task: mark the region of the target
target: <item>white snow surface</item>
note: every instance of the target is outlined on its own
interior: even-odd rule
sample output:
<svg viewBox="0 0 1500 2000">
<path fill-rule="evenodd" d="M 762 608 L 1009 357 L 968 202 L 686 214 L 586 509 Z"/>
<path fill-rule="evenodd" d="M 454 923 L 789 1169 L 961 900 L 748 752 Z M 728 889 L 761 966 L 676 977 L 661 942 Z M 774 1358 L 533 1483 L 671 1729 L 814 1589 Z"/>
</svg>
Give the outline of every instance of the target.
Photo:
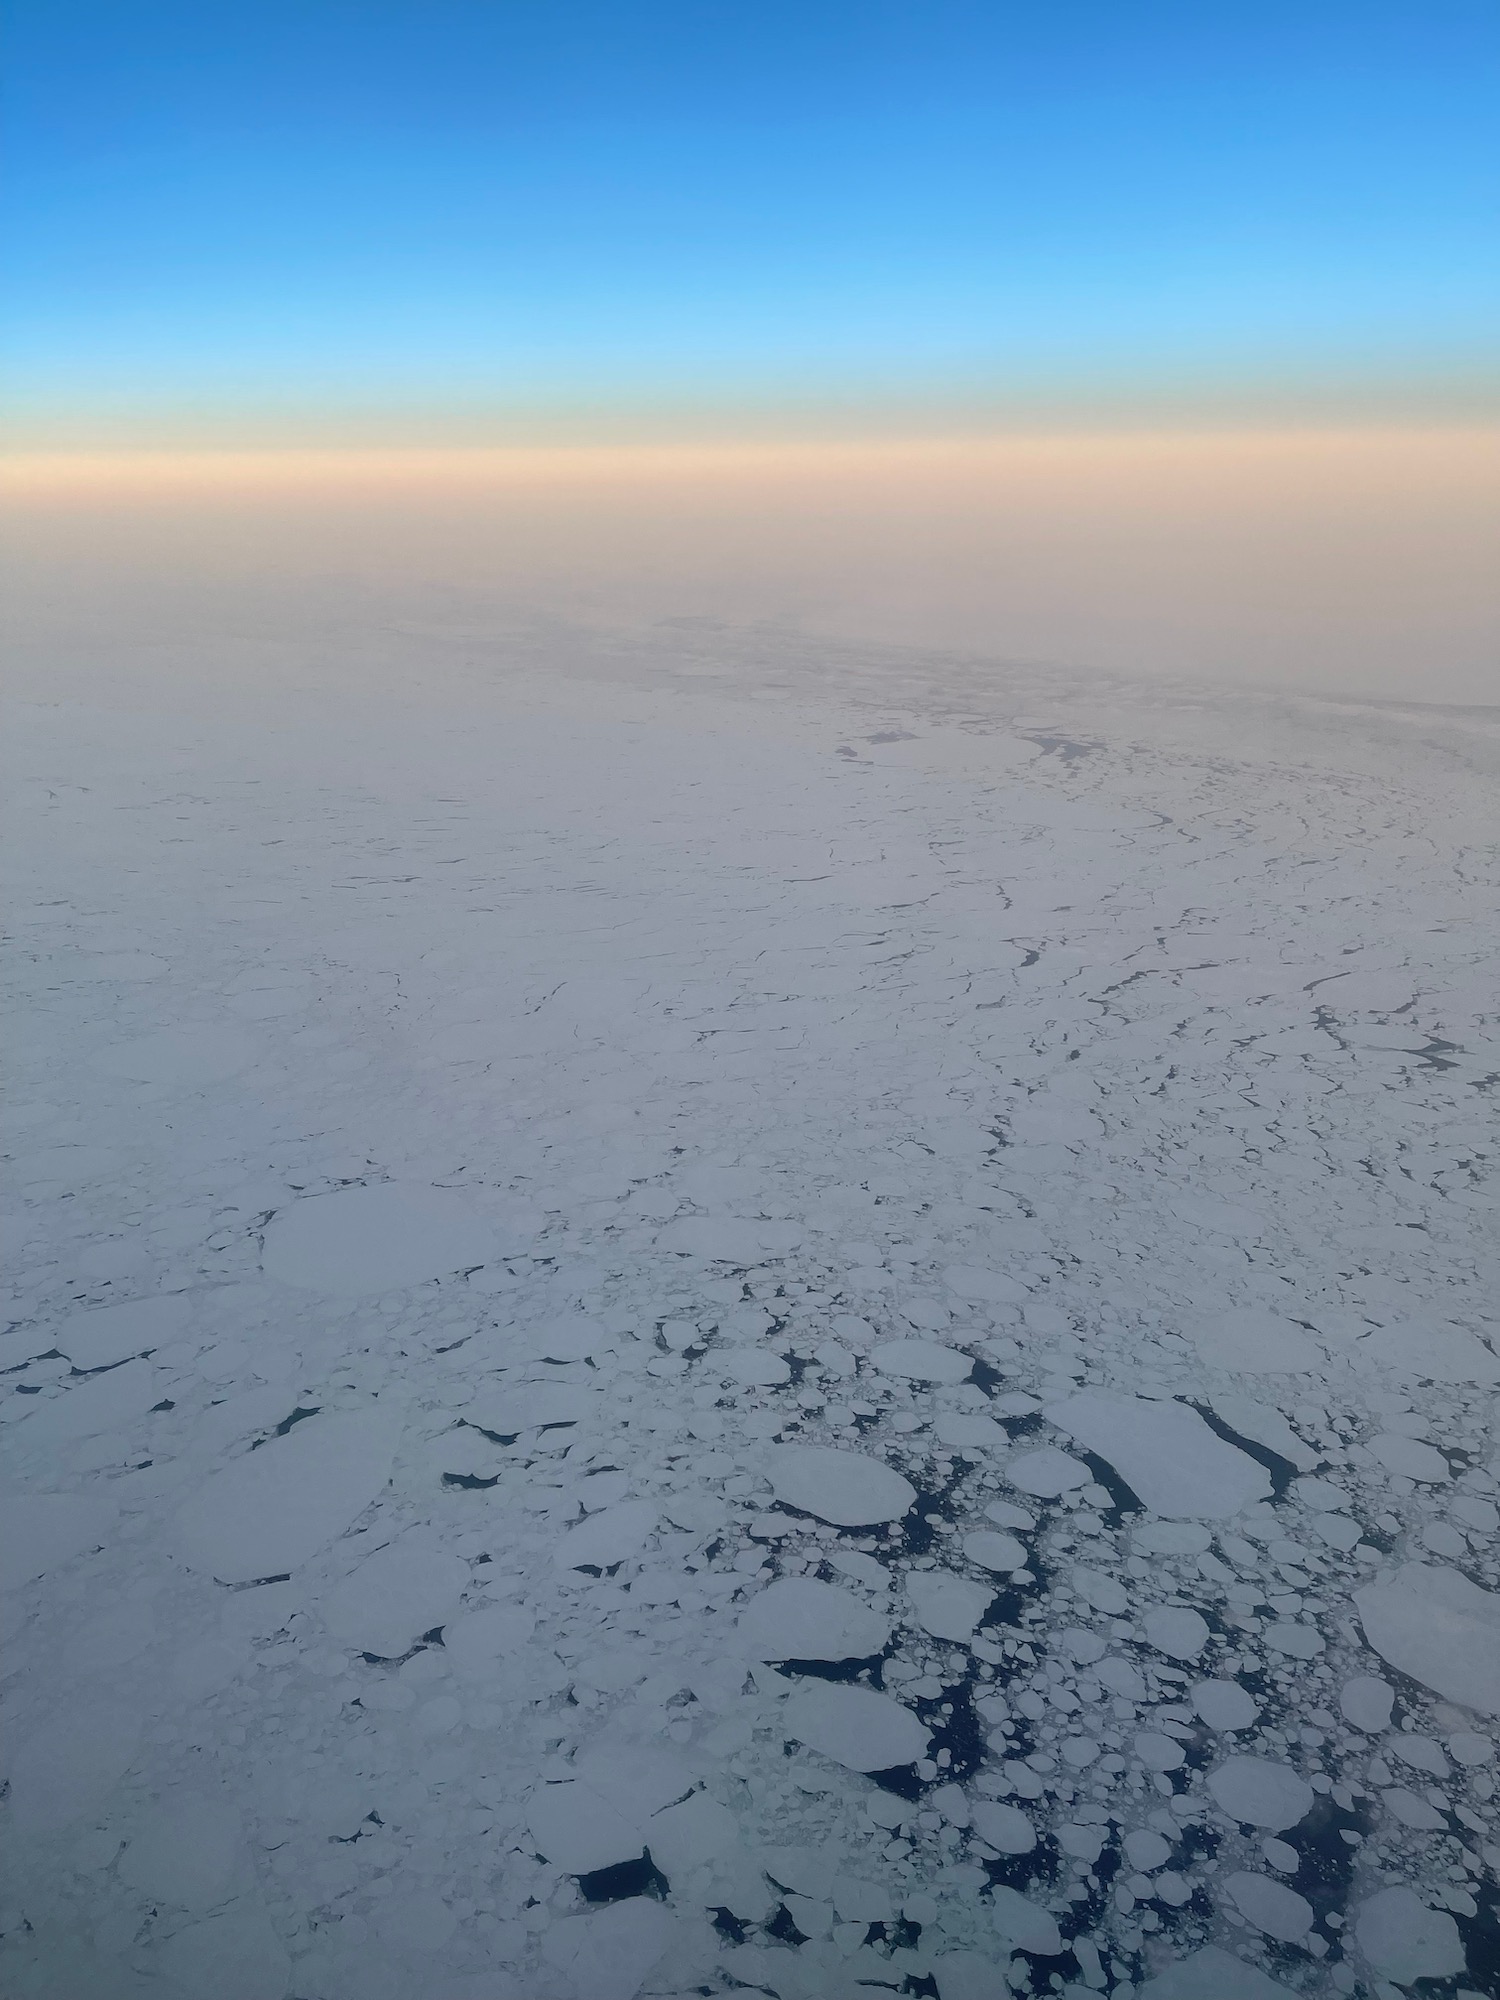
<svg viewBox="0 0 1500 2000">
<path fill-rule="evenodd" d="M 20 2000 L 670 1999 L 705 1990 L 815 2000 L 936 1986 L 942 2000 L 1129 1991 L 1139 2000 L 1283 2000 L 1465 1978 L 1465 1924 L 1492 1891 L 1500 1623 L 1494 1107 L 1500 1048 L 1493 920 L 1495 716 L 1150 685 L 690 625 L 605 634 L 489 623 L 433 604 L 361 644 L 196 637 L 15 707 L 7 728 L 9 1243 L 0 1329 L 1 1991 Z M 1335 1911 L 1296 1872 L 1311 1839 L 1339 1841 Z"/>
</svg>

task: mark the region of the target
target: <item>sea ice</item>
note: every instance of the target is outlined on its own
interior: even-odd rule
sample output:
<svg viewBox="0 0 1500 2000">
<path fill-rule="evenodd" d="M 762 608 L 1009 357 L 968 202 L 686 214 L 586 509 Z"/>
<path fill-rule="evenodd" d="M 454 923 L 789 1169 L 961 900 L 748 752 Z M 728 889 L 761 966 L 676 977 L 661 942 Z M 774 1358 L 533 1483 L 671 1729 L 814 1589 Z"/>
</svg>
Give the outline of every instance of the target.
<svg viewBox="0 0 1500 2000">
<path fill-rule="evenodd" d="M 867 1688 L 820 1683 L 799 1689 L 787 1704 L 784 1718 L 786 1734 L 851 1769 L 865 1773 L 903 1766 L 926 1756 L 929 1731 L 912 1712 L 888 1696 Z"/>
<path fill-rule="evenodd" d="M 1208 1774 L 1208 1790 L 1223 1810 L 1232 1820 L 1278 1831 L 1296 1825 L 1312 1807 L 1315 1796 L 1311 1788 L 1289 1765 L 1269 1759 L 1249 1756 L 1234 1756 Z"/>
<path fill-rule="evenodd" d="M 739 1638 L 751 1656 L 765 1660 L 823 1660 L 862 1659 L 881 1653 L 890 1636 L 890 1621 L 846 1591 L 805 1577 L 777 1579 L 749 1603 L 739 1619 Z"/>
<path fill-rule="evenodd" d="M 1388 1663 L 1449 1699 L 1488 1715 L 1500 1715 L 1500 1596 L 1481 1589 L 1459 1570 L 1407 1562 L 1391 1576 L 1354 1592 L 1354 1600 L 1367 1640 Z"/>
<path fill-rule="evenodd" d="M 915 1502 L 916 1492 L 909 1481 L 878 1460 L 865 1454 L 822 1447 L 779 1447 L 770 1455 L 769 1472 L 776 1497 L 790 1507 L 842 1526 L 873 1525 L 903 1517 Z"/>
<path fill-rule="evenodd" d="M 1196 1413 L 1181 1403 L 1087 1391 L 1048 1407 L 1049 1419 L 1111 1465 L 1151 1511 L 1169 1518 L 1218 1520 L 1228 1518 L 1271 1493 L 1271 1480 L 1263 1465 L 1218 1437 Z"/>
</svg>

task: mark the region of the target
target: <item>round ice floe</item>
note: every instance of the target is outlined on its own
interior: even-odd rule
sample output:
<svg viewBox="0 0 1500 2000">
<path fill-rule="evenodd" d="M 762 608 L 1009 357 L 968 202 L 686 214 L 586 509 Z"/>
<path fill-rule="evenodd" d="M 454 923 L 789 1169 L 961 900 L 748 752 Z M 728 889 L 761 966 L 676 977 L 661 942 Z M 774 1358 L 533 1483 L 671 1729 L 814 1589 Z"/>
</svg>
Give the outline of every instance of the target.
<svg viewBox="0 0 1500 2000">
<path fill-rule="evenodd" d="M 870 1772 L 905 1766 L 926 1757 L 930 1733 L 913 1713 L 887 1695 L 862 1687 L 822 1683 L 800 1689 L 787 1704 L 784 1720 L 786 1735 L 855 1771 Z"/>
<path fill-rule="evenodd" d="M 1455 1922 L 1447 1912 L 1430 1910 L 1412 1889 L 1400 1884 L 1380 1890 L 1361 1905 L 1353 1925 L 1358 1946 L 1377 1973 L 1405 1986 L 1419 1979 L 1444 1979 L 1460 1974 L 1466 1969 L 1466 1954 Z"/>
<path fill-rule="evenodd" d="M 977 1801 L 972 1808 L 972 1824 L 977 1835 L 999 1853 L 1019 1855 L 1031 1852 L 1037 1843 L 1033 1824 L 1025 1812 L 1001 1801 Z"/>
<path fill-rule="evenodd" d="M 1447 1460 L 1432 1446 L 1414 1438 L 1396 1434 L 1380 1434 L 1370 1439 L 1368 1448 L 1377 1461 L 1390 1473 L 1424 1483 L 1443 1483 L 1452 1478 L 1452 1470 Z"/>
<path fill-rule="evenodd" d="M 933 1427 L 933 1435 L 938 1443 L 952 1450 L 967 1453 L 974 1450 L 999 1452 L 1008 1448 L 1009 1438 L 1003 1427 L 990 1416 L 975 1412 L 948 1411 L 938 1414 Z"/>
<path fill-rule="evenodd" d="M 914 1571 L 906 1578 L 906 1590 L 918 1624 L 933 1636 L 962 1644 L 971 1638 L 992 1601 L 993 1593 L 990 1587 L 938 1571 Z"/>
<path fill-rule="evenodd" d="M 355 1297 L 402 1289 L 485 1263 L 494 1251 L 493 1232 L 456 1193 L 425 1184 L 385 1182 L 303 1199 L 274 1216 L 266 1231 L 263 1264 L 268 1275 L 293 1286 L 338 1296 Z"/>
<path fill-rule="evenodd" d="M 133 1300 L 73 1313 L 65 1319 L 55 1337 L 55 1344 L 78 1371 L 107 1367 L 165 1344 L 181 1334 L 191 1314 L 188 1295 L 179 1293 Z"/>
<path fill-rule="evenodd" d="M 467 1564 L 437 1548 L 428 1536 L 413 1531 L 373 1553 L 332 1590 L 321 1606 L 324 1621 L 334 1636 L 352 1648 L 386 1658 L 403 1656 L 427 1631 L 444 1624 L 457 1607 L 459 1595 L 470 1578 Z"/>
<path fill-rule="evenodd" d="M 105 1074 L 126 1080 L 194 1088 L 231 1078 L 249 1064 L 256 1046 L 245 1036 L 229 1028 L 204 1026 L 167 1030 L 105 1050 L 94 1058 L 94 1067 Z"/>
<path fill-rule="evenodd" d="M 1296 1825 L 1311 1808 L 1315 1798 L 1311 1787 L 1288 1765 L 1262 1757 L 1232 1757 L 1208 1775 L 1208 1789 L 1223 1811 L 1234 1821 L 1278 1831 Z"/>
<path fill-rule="evenodd" d="M 1386 1810 L 1398 1823 L 1413 1830 L 1426 1831 L 1441 1831 L 1447 1824 L 1445 1816 L 1408 1787 L 1391 1787 L 1382 1792 L 1382 1801 Z"/>
<path fill-rule="evenodd" d="M 1490 1715 L 1500 1714 L 1500 1596 L 1479 1588 L 1459 1571 L 1427 1564 L 1407 1563 L 1389 1578 L 1354 1593 L 1354 1601 L 1368 1642 L 1390 1664 L 1450 1700 Z"/>
<path fill-rule="evenodd" d="M 1292 1942 L 1302 1937 L 1311 1928 L 1315 1914 L 1311 1905 L 1302 1897 L 1281 1883 L 1269 1877 L 1245 1871 L 1236 1871 L 1225 1878 L 1223 1890 L 1246 1921 L 1265 1934 L 1284 1942 Z"/>
<path fill-rule="evenodd" d="M 890 1636 L 890 1622 L 847 1591 L 809 1578 L 778 1578 L 746 1607 L 737 1624 L 741 1644 L 752 1657 L 764 1660 L 824 1660 L 863 1659 L 881 1653 Z"/>
<path fill-rule="evenodd" d="M 1185 1754 L 1179 1741 L 1160 1732 L 1144 1731 L 1135 1736 L 1133 1746 L 1136 1757 L 1149 1770 L 1164 1773 L 1179 1769 L 1185 1760 Z"/>
<path fill-rule="evenodd" d="M 871 1358 L 876 1368 L 883 1374 L 925 1384 L 953 1384 L 965 1381 L 972 1371 L 973 1364 L 971 1356 L 931 1341 L 912 1339 L 887 1343 L 874 1349 Z"/>
<path fill-rule="evenodd" d="M 151 1809 L 133 1829 L 118 1868 L 122 1879 L 149 1899 L 192 1910 L 210 1908 L 225 1899 L 241 1851 L 242 1831 L 238 1815 L 227 1801 L 175 1790 L 170 1799 Z"/>
<path fill-rule="evenodd" d="M 1213 1679 L 1198 1683 L 1193 1689 L 1191 1698 L 1196 1712 L 1208 1727 L 1220 1732 L 1236 1732 L 1250 1727 L 1258 1718 L 1259 1706 L 1247 1690 L 1236 1681 Z"/>
<path fill-rule="evenodd" d="M 645 1501 L 625 1501 L 595 1513 L 565 1533 L 553 1557 L 558 1569 L 609 1569 L 639 1552 L 659 1524 L 658 1510 Z"/>
<path fill-rule="evenodd" d="M 713 1358 L 708 1366 L 723 1378 L 743 1386 L 780 1386 L 790 1379 L 790 1367 L 783 1358 L 764 1349 L 745 1347 L 729 1350 Z"/>
<path fill-rule="evenodd" d="M 997 1883 L 990 1892 L 991 1919 L 1004 1944 L 1013 1949 L 1045 1956 L 1059 1955 L 1064 1949 L 1057 1922 L 1049 1912 L 1014 1889 Z"/>
<path fill-rule="evenodd" d="M 874 1525 L 903 1517 L 916 1500 L 916 1491 L 906 1479 L 878 1460 L 864 1454 L 824 1447 L 777 1447 L 770 1455 L 769 1474 L 776 1497 L 788 1506 L 840 1526 Z"/>
<path fill-rule="evenodd" d="M 1014 1536 L 997 1531 L 979 1530 L 964 1536 L 962 1544 L 963 1552 L 968 1560 L 997 1573 L 1005 1574 L 1025 1566 L 1028 1552 Z"/>
<path fill-rule="evenodd" d="M 1208 1362 L 1229 1371 L 1244 1373 L 1288 1373 L 1309 1371 L 1318 1367 L 1322 1359 L 1318 1346 L 1308 1335 L 1279 1313 L 1263 1307 L 1247 1307 L 1213 1314 L 1189 1326 L 1193 1341 Z"/>
<path fill-rule="evenodd" d="M 1130 1609 L 1130 1597 L 1118 1579 L 1087 1567 L 1079 1566 L 1070 1571 L 1070 1580 L 1076 1593 L 1094 1609 L 1108 1616 L 1124 1616 Z"/>
<path fill-rule="evenodd" d="M 1004 1475 L 1010 1484 L 1039 1498 L 1054 1498 L 1088 1483 L 1092 1476 L 1086 1464 L 1053 1447 L 1042 1447 L 1016 1455 L 1005 1467 Z"/>
<path fill-rule="evenodd" d="M 1356 1728 L 1368 1734 L 1379 1734 L 1390 1725 L 1394 1701 L 1394 1691 L 1389 1684 L 1374 1676 L 1360 1675 L 1352 1678 L 1344 1684 L 1340 1694 L 1340 1705 L 1345 1718 Z"/>
<path fill-rule="evenodd" d="M 1173 1658 L 1187 1660 L 1195 1659 L 1202 1651 L 1210 1636 L 1209 1627 L 1198 1612 L 1182 1607 L 1163 1606 L 1155 1608 L 1145 1616 L 1144 1627 L 1147 1641 L 1157 1650 Z"/>
</svg>

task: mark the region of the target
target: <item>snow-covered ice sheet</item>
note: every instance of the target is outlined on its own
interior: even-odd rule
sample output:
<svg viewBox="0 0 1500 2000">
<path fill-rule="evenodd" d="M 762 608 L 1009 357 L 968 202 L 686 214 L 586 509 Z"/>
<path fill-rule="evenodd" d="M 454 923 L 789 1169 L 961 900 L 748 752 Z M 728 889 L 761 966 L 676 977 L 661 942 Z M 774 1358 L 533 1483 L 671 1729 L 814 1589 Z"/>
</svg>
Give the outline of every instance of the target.
<svg viewBox="0 0 1500 2000">
<path fill-rule="evenodd" d="M 1195 2000 L 1500 1992 L 1495 1734 L 1500 1695 L 1494 1109 L 1500 1085 L 1494 718 L 1144 687 L 685 627 L 639 635 L 521 634 L 393 656 L 153 685 L 144 669 L 10 719 L 11 1245 L 0 1361 L 2 1992 L 19 2000 L 684 2000 L 684 1995 Z"/>
</svg>

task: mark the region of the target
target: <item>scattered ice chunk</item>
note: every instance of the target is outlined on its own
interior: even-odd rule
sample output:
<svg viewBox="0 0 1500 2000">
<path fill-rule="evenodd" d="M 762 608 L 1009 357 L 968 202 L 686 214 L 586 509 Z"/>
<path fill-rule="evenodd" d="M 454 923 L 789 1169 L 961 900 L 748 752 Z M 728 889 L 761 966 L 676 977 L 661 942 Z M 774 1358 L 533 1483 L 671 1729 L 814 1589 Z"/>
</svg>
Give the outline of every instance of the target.
<svg viewBox="0 0 1500 2000">
<path fill-rule="evenodd" d="M 1496 1749 L 1490 1739 L 1470 1731 L 1459 1731 L 1447 1737 L 1447 1747 L 1454 1760 L 1466 1768 L 1476 1768 L 1492 1761 Z"/>
<path fill-rule="evenodd" d="M 992 1600 L 993 1593 L 990 1587 L 937 1570 L 909 1572 L 906 1581 L 906 1590 L 919 1624 L 935 1637 L 961 1643 L 971 1639 Z"/>
<path fill-rule="evenodd" d="M 1013 1989 L 1002 1967 L 996 1963 L 994 1957 L 980 1952 L 960 1949 L 942 1952 L 933 1959 L 932 1968 L 942 2000 L 1007 2000 Z"/>
<path fill-rule="evenodd" d="M 637 1820 L 622 1813 L 592 1786 L 576 1779 L 542 1785 L 532 1795 L 527 1810 L 527 1826 L 538 1853 L 560 1871 L 571 1874 L 585 1874 L 638 1858 L 646 1845 L 642 1826 Z"/>
<path fill-rule="evenodd" d="M 0 1496 L 0 1592 L 7 1593 L 88 1551 L 97 1548 L 111 1536 L 118 1517 L 114 1501 L 93 1494 L 8 1492 Z"/>
<path fill-rule="evenodd" d="M 974 1450 L 1001 1451 L 1008 1448 L 1009 1440 L 1004 1428 L 989 1415 L 967 1412 L 944 1412 L 937 1417 L 933 1429 L 937 1442 L 953 1450 L 966 1452 Z"/>
<path fill-rule="evenodd" d="M 1209 1626 L 1198 1612 L 1183 1607 L 1161 1606 L 1148 1612 L 1144 1620 L 1144 1628 L 1148 1644 L 1172 1658 L 1187 1660 L 1196 1659 L 1210 1638 Z"/>
<path fill-rule="evenodd" d="M 1004 1468 L 1004 1476 L 1012 1485 L 1039 1498 L 1055 1498 L 1088 1483 L 1092 1476 L 1085 1464 L 1054 1447 L 1046 1446 L 1016 1454 Z"/>
<path fill-rule="evenodd" d="M 1323 1651 L 1325 1641 L 1314 1626 L 1292 1619 L 1277 1619 L 1270 1623 L 1263 1632 L 1263 1643 L 1271 1650 L 1292 1658 L 1310 1660 Z"/>
<path fill-rule="evenodd" d="M 1255 1967 L 1212 1945 L 1198 1951 L 1149 1979 L 1138 1989 L 1138 2000 L 1298 2000 L 1294 1991 Z"/>
<path fill-rule="evenodd" d="M 660 1523 L 658 1511 L 650 1502 L 628 1500 L 590 1515 L 562 1537 L 553 1555 L 558 1569 L 610 1569 L 639 1552 Z"/>
<path fill-rule="evenodd" d="M 1304 1898 L 1273 1878 L 1246 1871 L 1235 1871 L 1224 1879 L 1224 1891 L 1246 1921 L 1267 1935 L 1287 1943 L 1298 1941 L 1311 1927 L 1316 1913 Z"/>
<path fill-rule="evenodd" d="M 999 1853 L 1017 1855 L 1031 1852 L 1036 1844 L 1036 1833 L 1032 1821 L 1020 1808 L 998 1801 L 983 1800 L 975 1803 L 971 1809 L 973 1827 L 978 1836 Z"/>
<path fill-rule="evenodd" d="M 291 1286 L 337 1296 L 358 1297 L 403 1289 L 487 1263 L 495 1255 L 495 1232 L 460 1194 L 423 1183 L 381 1182 L 301 1199 L 273 1217 L 265 1232 L 263 1266 L 268 1275 Z"/>
<path fill-rule="evenodd" d="M 771 1452 L 769 1470 L 775 1496 L 789 1506 L 839 1526 L 874 1525 L 903 1517 L 916 1500 L 916 1491 L 907 1480 L 880 1461 L 865 1454 L 824 1447 L 782 1446 Z"/>
<path fill-rule="evenodd" d="M 191 1910 L 207 1910 L 224 1901 L 242 1853 L 242 1831 L 238 1814 L 228 1802 L 198 1793 L 177 1790 L 169 1800 L 156 1804 L 132 1831 L 119 1865 L 120 1877 L 149 1899 Z"/>
<path fill-rule="evenodd" d="M 1464 1972 L 1467 1960 L 1458 1929 L 1448 1912 L 1431 1910 L 1410 1886 L 1396 1885 L 1379 1890 L 1360 1905 L 1353 1925 L 1358 1946 L 1376 1972 L 1404 1986 L 1421 1979 L 1446 1979 Z"/>
<path fill-rule="evenodd" d="M 764 1848 L 761 1857 L 765 1870 L 780 1888 L 798 1893 L 814 1900 L 824 1900 L 831 1896 L 835 1877 L 839 1872 L 840 1858 L 837 1849 L 788 1844 Z"/>
<path fill-rule="evenodd" d="M 1234 1373 L 1284 1373 L 1312 1371 L 1320 1366 L 1323 1358 L 1316 1343 L 1284 1316 L 1267 1307 L 1247 1307 L 1223 1311 L 1192 1322 L 1189 1329 L 1194 1342 L 1208 1362 Z"/>
<path fill-rule="evenodd" d="M 1427 1564 L 1406 1563 L 1391 1576 L 1354 1592 L 1354 1601 L 1368 1642 L 1389 1664 L 1452 1701 L 1490 1715 L 1500 1715 L 1500 1597 L 1479 1588 L 1459 1571 Z"/>
<path fill-rule="evenodd" d="M 739 1640 L 752 1657 L 768 1661 L 864 1659 L 882 1652 L 890 1636 L 890 1621 L 846 1591 L 810 1578 L 778 1578 L 748 1605 L 738 1621 Z"/>
<path fill-rule="evenodd" d="M 1210 1773 L 1207 1781 L 1210 1794 L 1229 1817 L 1235 1821 L 1278 1831 L 1295 1826 L 1310 1811 L 1315 1796 L 1311 1788 L 1289 1765 L 1266 1758 L 1240 1756 L 1231 1758 Z"/>
<path fill-rule="evenodd" d="M 1142 1731 L 1135 1736 L 1133 1746 L 1136 1757 L 1149 1770 L 1165 1773 L 1180 1769 L 1185 1760 L 1185 1753 L 1178 1740 L 1159 1731 Z"/>
<path fill-rule="evenodd" d="M 1259 1717 L 1259 1706 L 1249 1692 L 1236 1681 L 1217 1679 L 1201 1681 L 1193 1688 L 1191 1696 L 1195 1710 L 1208 1727 L 1220 1732 L 1236 1732 L 1250 1727 Z"/>
<path fill-rule="evenodd" d="M 463 1405 L 461 1414 L 465 1423 L 499 1438 L 511 1438 L 529 1431 L 584 1422 L 599 1408 L 598 1392 L 584 1384 L 562 1381 L 542 1381 L 483 1388 L 471 1401 Z"/>
<path fill-rule="evenodd" d="M 1462 1328 L 1429 1319 L 1418 1324 L 1377 1327 L 1355 1342 L 1351 1351 L 1357 1359 L 1372 1362 L 1379 1368 L 1410 1377 L 1453 1383 L 1487 1386 L 1500 1382 L 1500 1358 L 1482 1341 Z"/>
<path fill-rule="evenodd" d="M 1381 1433 L 1370 1439 L 1368 1448 L 1377 1461 L 1389 1472 L 1422 1483 L 1437 1484 L 1447 1482 L 1453 1476 L 1448 1461 L 1433 1447 L 1417 1439 L 1399 1434 Z"/>
<path fill-rule="evenodd" d="M 1206 1552 L 1212 1545 L 1213 1535 L 1210 1529 L 1195 1521 L 1168 1520 L 1143 1522 L 1132 1530 L 1130 1539 L 1133 1551 L 1145 1555 L 1188 1555 Z"/>
<path fill-rule="evenodd" d="M 962 1542 L 963 1553 L 968 1560 L 997 1573 L 1007 1574 L 1024 1566 L 1027 1560 L 1027 1553 L 1023 1545 L 1011 1535 L 995 1531 L 977 1530 L 965 1535 Z"/>
<path fill-rule="evenodd" d="M 995 1884 L 990 1893 L 991 1919 L 1003 1943 L 1012 1949 L 1048 1956 L 1058 1956 L 1064 1948 L 1057 1922 L 1050 1912 L 1023 1894 L 1003 1884 Z"/>
<path fill-rule="evenodd" d="M 1012 1529 L 1023 1532 L 1030 1532 L 1035 1529 L 1036 1523 L 1034 1516 L 1026 1510 L 1007 1501 L 995 1501 L 987 1504 L 984 1509 L 985 1517 L 1003 1529 Z"/>
<path fill-rule="evenodd" d="M 1094 1670 L 1096 1678 L 1113 1693 L 1126 1700 L 1137 1701 L 1144 1699 L 1146 1691 L 1144 1678 L 1133 1662 L 1118 1656 L 1110 1656 L 1100 1660 Z"/>
<path fill-rule="evenodd" d="M 380 1493 L 388 1481 L 400 1428 L 398 1412 L 378 1406 L 362 1411 L 306 1419 L 285 1436 L 237 1458 L 213 1477 L 183 1506 L 176 1519 L 172 1540 L 183 1561 L 227 1583 L 241 1583 L 292 1572 L 347 1528 Z"/>
<path fill-rule="evenodd" d="M 1318 1454 L 1308 1447 L 1279 1412 L 1248 1396 L 1228 1393 L 1216 1393 L 1209 1400 L 1215 1415 L 1239 1435 L 1276 1453 L 1305 1474 L 1318 1463 Z"/>
<path fill-rule="evenodd" d="M 929 1731 L 912 1712 L 888 1696 L 863 1687 L 822 1683 L 798 1690 L 785 1707 L 786 1734 L 855 1771 L 868 1772 L 903 1766 L 926 1757 Z"/>
<path fill-rule="evenodd" d="M 469 1580 L 468 1564 L 440 1549 L 430 1534 L 412 1530 L 370 1556 L 332 1590 L 321 1606 L 324 1621 L 334 1636 L 353 1648 L 385 1658 L 400 1657 L 428 1631 L 445 1624 L 456 1608 L 460 1593 Z"/>
<path fill-rule="evenodd" d="M 798 1246 L 803 1232 L 794 1225 L 749 1219 L 696 1216 L 674 1221 L 657 1234 L 658 1249 L 741 1266 L 751 1266 L 764 1262 L 767 1254 L 784 1255 Z"/>
<path fill-rule="evenodd" d="M 69 1315 L 56 1334 L 54 1343 L 80 1372 L 109 1366 L 159 1347 L 181 1336 L 190 1319 L 191 1305 L 187 1294 L 174 1293 L 83 1310 Z"/>
<path fill-rule="evenodd" d="M 965 1381 L 972 1371 L 973 1363 L 970 1356 L 932 1341 L 912 1339 L 887 1343 L 873 1349 L 871 1360 L 880 1373 L 924 1384 L 954 1384 Z"/>
<path fill-rule="evenodd" d="M 1218 1437 L 1196 1412 L 1180 1403 L 1125 1396 L 1101 1391 L 1086 1391 L 1048 1407 L 1048 1419 L 1110 1464 L 1149 1509 L 1168 1518 L 1225 1519 L 1271 1494 L 1271 1480 L 1264 1466 Z"/>
</svg>

